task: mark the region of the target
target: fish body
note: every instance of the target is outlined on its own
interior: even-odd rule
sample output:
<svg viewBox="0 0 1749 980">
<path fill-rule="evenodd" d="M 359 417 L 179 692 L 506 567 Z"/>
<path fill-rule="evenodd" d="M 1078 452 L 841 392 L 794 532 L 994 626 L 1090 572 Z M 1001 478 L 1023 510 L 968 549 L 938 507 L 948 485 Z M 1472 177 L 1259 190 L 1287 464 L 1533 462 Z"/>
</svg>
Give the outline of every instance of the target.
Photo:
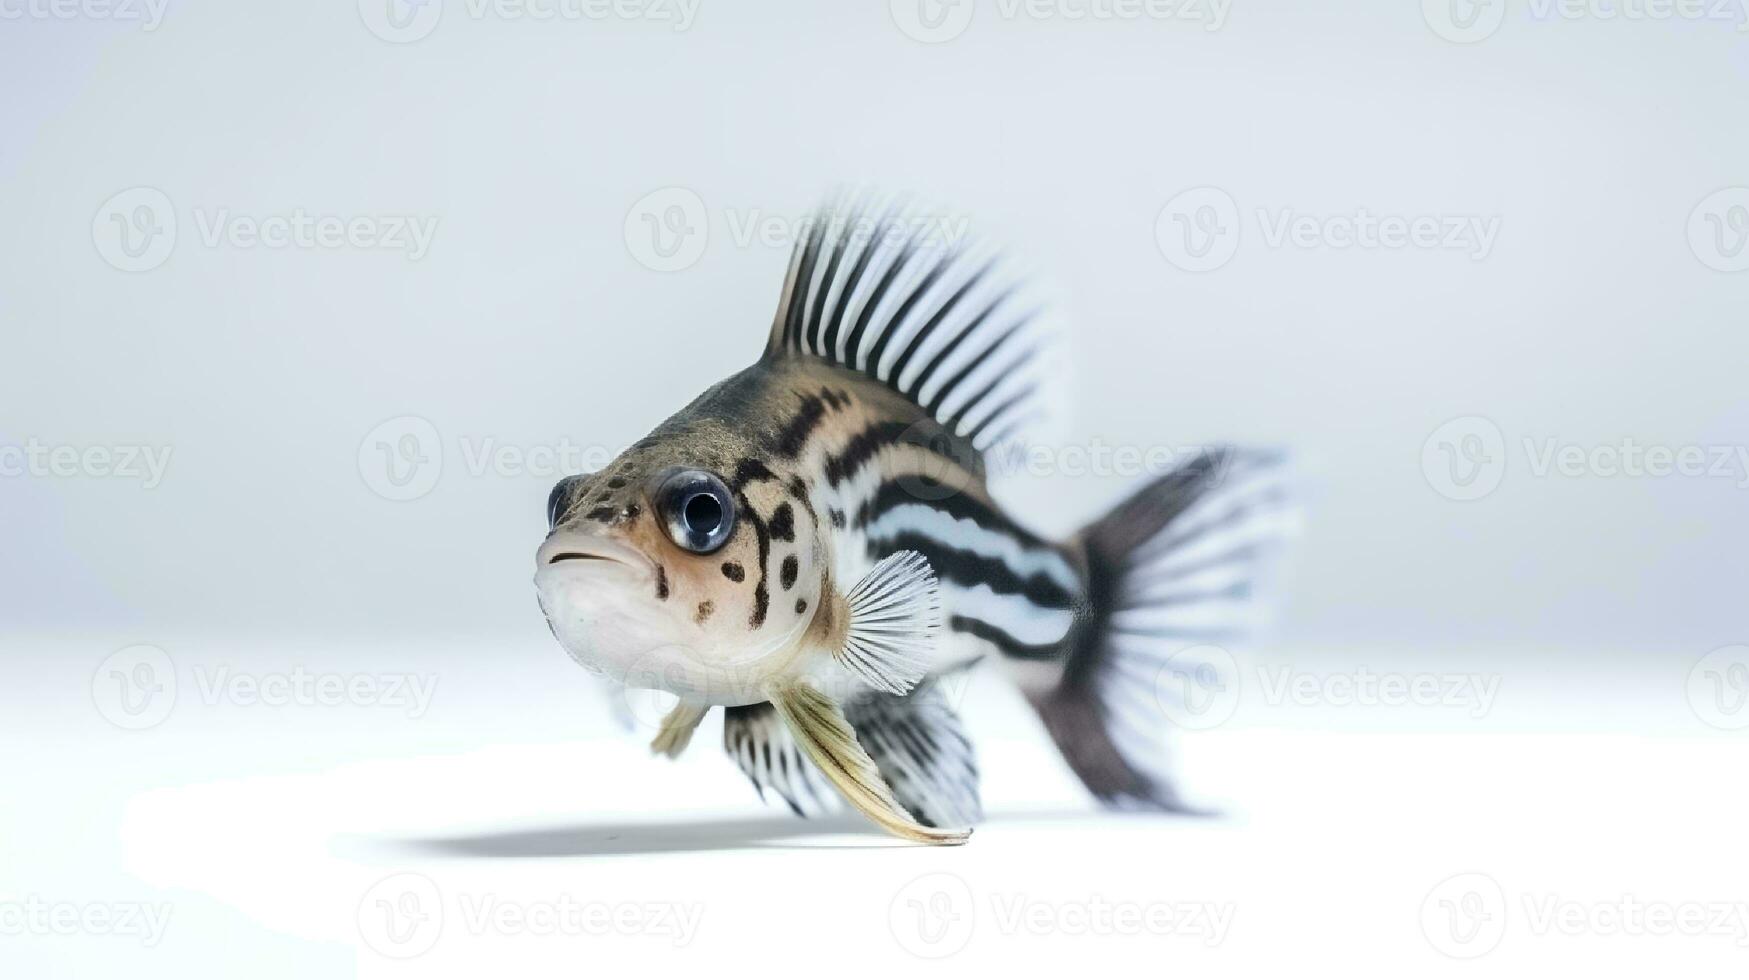
<svg viewBox="0 0 1749 980">
<path fill-rule="evenodd" d="M 991 459 L 1024 440 L 1025 426 L 1046 410 L 1050 376 L 1060 372 L 1037 308 L 992 250 L 973 242 L 925 242 L 900 204 L 863 200 L 822 208 L 795 251 L 764 354 L 754 364 L 710 388 L 599 472 L 563 479 L 549 496 L 549 534 L 537 553 L 536 592 L 555 636 L 577 662 L 626 686 L 664 689 L 680 698 L 653 747 L 677 755 L 708 709 L 725 708 L 725 746 L 763 794 L 769 788 L 804 815 L 830 806 L 831 788 L 891 832 L 915 839 L 957 843 L 980 817 L 973 746 L 937 680 L 988 655 L 1003 663 L 1035 707 L 1066 760 L 1095 794 L 1111 804 L 1179 806 L 1157 749 L 1124 733 L 1164 727 L 1147 678 L 1186 645 L 1221 636 L 1228 625 L 1208 607 L 1247 598 L 1254 565 L 1267 544 L 1252 518 L 1280 509 L 1280 486 L 1266 457 L 1218 449 L 1198 456 L 1150 485 L 1067 541 L 1051 541 L 1032 532 L 993 497 L 987 480 Z"/>
</svg>

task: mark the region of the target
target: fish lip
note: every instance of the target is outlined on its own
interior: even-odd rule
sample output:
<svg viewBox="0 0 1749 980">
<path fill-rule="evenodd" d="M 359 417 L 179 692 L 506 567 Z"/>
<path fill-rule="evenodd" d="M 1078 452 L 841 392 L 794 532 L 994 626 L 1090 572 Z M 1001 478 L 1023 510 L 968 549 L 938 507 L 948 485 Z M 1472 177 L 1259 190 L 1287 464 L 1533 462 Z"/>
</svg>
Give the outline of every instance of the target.
<svg viewBox="0 0 1749 980">
<path fill-rule="evenodd" d="M 547 565 L 557 564 L 562 561 L 577 560 L 616 561 L 619 560 L 608 556 L 577 551 L 565 551 L 553 555 L 546 560 Z"/>
<path fill-rule="evenodd" d="M 634 549 L 600 536 L 574 532 L 556 532 L 550 535 L 536 552 L 537 575 L 566 568 L 580 570 L 595 567 L 605 568 L 617 565 L 653 576 L 653 568 L 649 560 Z"/>
</svg>

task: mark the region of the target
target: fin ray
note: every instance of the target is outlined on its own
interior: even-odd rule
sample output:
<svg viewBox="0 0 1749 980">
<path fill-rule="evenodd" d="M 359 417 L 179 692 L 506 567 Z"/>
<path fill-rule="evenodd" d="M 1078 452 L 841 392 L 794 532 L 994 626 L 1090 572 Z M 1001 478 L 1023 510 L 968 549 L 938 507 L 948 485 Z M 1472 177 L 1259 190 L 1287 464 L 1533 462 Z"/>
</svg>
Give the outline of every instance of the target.
<svg viewBox="0 0 1749 980">
<path fill-rule="evenodd" d="M 817 356 L 882 384 L 911 401 L 981 453 L 998 444 L 995 437 L 1024 438 L 1017 423 L 1049 420 L 1050 393 L 1045 382 L 1056 377 L 1050 328 L 1039 303 L 1003 255 L 980 240 L 959 236 L 937 212 L 895 197 L 879 200 L 859 194 L 834 196 L 814 212 L 794 249 L 764 356 Z"/>
</svg>

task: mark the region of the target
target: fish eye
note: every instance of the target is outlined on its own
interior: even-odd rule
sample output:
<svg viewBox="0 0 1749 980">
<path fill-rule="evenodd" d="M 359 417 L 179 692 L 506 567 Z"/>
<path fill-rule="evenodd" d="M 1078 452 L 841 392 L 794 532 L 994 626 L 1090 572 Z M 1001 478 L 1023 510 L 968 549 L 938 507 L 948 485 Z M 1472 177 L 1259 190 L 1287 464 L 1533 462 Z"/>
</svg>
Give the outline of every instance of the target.
<svg viewBox="0 0 1749 980">
<path fill-rule="evenodd" d="M 549 529 L 556 527 L 557 521 L 569 509 L 573 487 L 582 480 L 583 476 L 567 476 L 558 481 L 550 492 L 547 503 L 547 513 L 549 521 Z"/>
<path fill-rule="evenodd" d="M 733 533 L 736 518 L 734 502 L 727 487 L 720 478 L 705 470 L 679 470 L 665 479 L 656 494 L 657 506 L 665 522 L 669 535 L 678 546 L 698 554 L 708 554 L 721 548 Z"/>
</svg>

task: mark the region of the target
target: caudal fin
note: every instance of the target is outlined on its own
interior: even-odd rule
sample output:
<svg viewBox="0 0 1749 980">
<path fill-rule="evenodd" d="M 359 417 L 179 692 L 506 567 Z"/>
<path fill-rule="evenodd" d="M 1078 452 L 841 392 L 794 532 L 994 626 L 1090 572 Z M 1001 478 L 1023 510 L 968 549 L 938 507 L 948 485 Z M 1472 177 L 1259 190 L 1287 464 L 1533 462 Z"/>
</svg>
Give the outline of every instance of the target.
<svg viewBox="0 0 1749 980">
<path fill-rule="evenodd" d="M 1196 648 L 1234 643 L 1258 626 L 1263 611 L 1258 580 L 1295 522 L 1281 458 L 1269 454 L 1217 448 L 1156 479 L 1078 533 L 1075 542 L 1086 554 L 1090 613 L 1070 637 L 1063 675 L 1056 686 L 1027 695 L 1070 766 L 1093 794 L 1109 806 L 1188 810 L 1171 779 L 1165 737 L 1175 714 L 1188 706 L 1170 703 L 1177 686 L 1161 675 Z"/>
</svg>

